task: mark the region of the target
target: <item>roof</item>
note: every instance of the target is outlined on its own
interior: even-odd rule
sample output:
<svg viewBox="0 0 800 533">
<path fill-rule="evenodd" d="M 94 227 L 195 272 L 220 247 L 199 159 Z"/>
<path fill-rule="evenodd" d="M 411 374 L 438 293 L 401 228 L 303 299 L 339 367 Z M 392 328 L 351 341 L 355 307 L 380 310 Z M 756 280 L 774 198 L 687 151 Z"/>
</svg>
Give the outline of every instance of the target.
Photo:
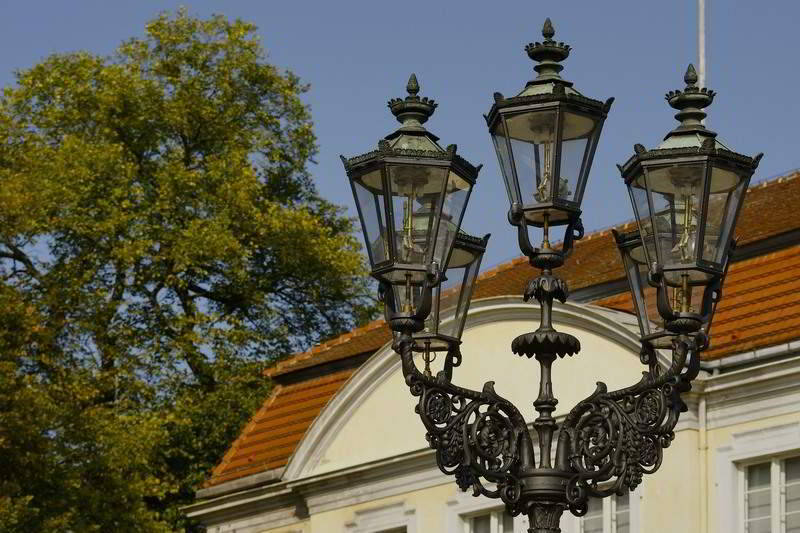
<svg viewBox="0 0 800 533">
<path fill-rule="evenodd" d="M 330 399 L 341 387 L 355 370 L 351 368 L 286 386 L 277 385 L 228 451 L 221 462 L 212 472 L 212 476 L 207 486 L 215 485 L 250 475 L 270 470 L 284 466 L 310 425 Z"/>
<path fill-rule="evenodd" d="M 267 375 L 279 383 L 215 469 L 207 487 L 284 466 L 314 419 L 365 358 L 390 341 L 391 333 L 382 318 L 282 361 L 265 371 Z M 730 267 L 721 302 L 712 327 L 712 346 L 704 355 L 704 359 L 718 359 L 732 354 L 783 343 L 800 335 L 800 240 L 795 239 L 791 246 L 769 253 L 734 262 Z M 800 204 L 800 173 L 796 173 L 751 187 L 748 191 L 738 224 L 739 249 L 800 230 L 800 219 L 794 211 Z M 621 263 L 610 229 L 587 235 L 576 243 L 572 254 L 558 274 L 567 280 L 571 291 L 610 284 L 609 292 L 591 303 L 629 312 L 632 307 L 629 293 L 614 283 L 625 279 Z M 473 299 L 522 294 L 526 283 L 534 274 L 526 258 L 521 257 L 487 270 L 479 276 L 473 295 Z M 632 222 L 615 228 L 622 231 L 633 229 Z M 354 363 L 344 370 L 339 365 L 347 362 Z"/>
<path fill-rule="evenodd" d="M 770 345 L 781 344 L 798 337 L 800 325 L 800 244 L 771 253 L 734 263 L 730 266 L 723 288 L 723 296 L 713 320 L 710 348 L 703 353 L 703 360 L 712 360 Z M 632 297 L 628 291 L 613 296 L 594 301 L 594 304 L 613 309 L 632 312 Z"/>
</svg>

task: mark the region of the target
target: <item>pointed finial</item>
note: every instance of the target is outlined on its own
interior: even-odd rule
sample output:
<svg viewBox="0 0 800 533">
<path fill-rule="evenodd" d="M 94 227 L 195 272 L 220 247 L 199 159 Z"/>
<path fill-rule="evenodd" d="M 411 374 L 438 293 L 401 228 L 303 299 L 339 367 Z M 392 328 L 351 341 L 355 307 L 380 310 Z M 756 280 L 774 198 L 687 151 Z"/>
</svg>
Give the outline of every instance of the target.
<svg viewBox="0 0 800 533">
<path fill-rule="evenodd" d="M 559 83 L 570 84 L 560 78 L 559 73 L 563 68 L 559 63 L 568 57 L 570 50 L 570 46 L 562 42 L 557 42 L 552 39 L 555 35 L 555 31 L 552 22 L 550 18 L 546 18 L 542 30 L 542 34 L 545 38 L 543 42 L 539 42 L 529 43 L 525 48 L 529 57 L 538 63 L 534 68 L 538 75 L 536 80 L 542 83 L 548 83 L 552 81 L 558 81 Z"/>
<path fill-rule="evenodd" d="M 404 98 L 394 98 L 389 101 L 388 105 L 394 115 L 405 127 L 409 127 L 415 129 L 422 129 L 421 126 L 433 113 L 438 104 L 432 99 L 418 96 L 420 88 L 416 75 L 413 72 L 410 76 L 406 88 L 409 95 Z"/>
<path fill-rule="evenodd" d="M 698 80 L 698 76 L 696 72 L 695 67 L 690 63 L 685 74 L 684 79 L 685 83 L 689 86 L 694 86 Z"/>
<path fill-rule="evenodd" d="M 693 135 L 697 133 L 713 138 L 716 134 L 705 128 L 703 123 L 706 113 L 703 109 L 711 105 L 715 96 L 715 92 L 706 88 L 697 87 L 698 76 L 693 64 L 689 64 L 684 76 L 686 87 L 682 90 L 669 91 L 665 97 L 671 107 L 679 111 L 675 117 L 681 124 L 669 133 L 667 137 L 686 134 Z"/>
<path fill-rule="evenodd" d="M 412 96 L 416 96 L 420 89 L 415 73 L 412 73 L 409 78 L 406 89 L 408 93 Z"/>
<path fill-rule="evenodd" d="M 545 21 L 543 26 L 542 33 L 543 37 L 550 41 L 555 34 L 554 28 L 552 24 L 551 20 L 548 16 Z"/>
</svg>

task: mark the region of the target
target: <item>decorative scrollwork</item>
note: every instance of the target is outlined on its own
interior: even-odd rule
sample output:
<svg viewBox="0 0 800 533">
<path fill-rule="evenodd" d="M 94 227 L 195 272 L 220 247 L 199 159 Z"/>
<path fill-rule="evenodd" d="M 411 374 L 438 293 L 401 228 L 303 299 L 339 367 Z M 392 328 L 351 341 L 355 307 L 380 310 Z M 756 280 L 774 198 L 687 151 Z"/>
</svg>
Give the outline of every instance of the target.
<svg viewBox="0 0 800 533">
<path fill-rule="evenodd" d="M 686 338 L 678 338 L 674 341 L 672 366 L 665 372 L 660 374 L 655 363 L 655 353 L 651 351 L 642 357 L 643 361 L 649 363 L 650 369 L 636 385 L 609 393 L 605 384 L 599 382 L 594 393 L 576 406 L 565 419 L 559 437 L 558 460 L 575 473 L 568 482 L 567 499 L 573 513 L 579 516 L 586 513 L 588 496 L 602 497 L 634 489 L 641 483 L 643 475 L 655 472 L 661 465 L 664 449 L 668 447 L 674 438 L 674 429 L 680 414 L 686 407 L 679 394 L 690 389 L 690 385 L 684 371 L 693 340 Z"/>
<path fill-rule="evenodd" d="M 426 438 L 431 448 L 435 449 L 437 464 L 443 473 L 454 476 L 459 487 L 463 490 L 472 489 L 473 494 L 499 498 L 514 512 L 523 490 L 516 473 L 521 466 L 530 464 L 533 460 L 531 440 L 523 418 L 514 406 L 495 392 L 492 382 L 486 383 L 480 393 L 450 384 L 450 376 L 444 370 L 435 377 L 429 377 L 420 372 L 413 361 L 411 345 L 409 339 L 401 338 L 394 347 L 401 356 L 404 374 L 412 395 L 419 398 L 416 409 L 427 431 Z M 490 489 L 487 484 L 497 485 Z"/>
</svg>

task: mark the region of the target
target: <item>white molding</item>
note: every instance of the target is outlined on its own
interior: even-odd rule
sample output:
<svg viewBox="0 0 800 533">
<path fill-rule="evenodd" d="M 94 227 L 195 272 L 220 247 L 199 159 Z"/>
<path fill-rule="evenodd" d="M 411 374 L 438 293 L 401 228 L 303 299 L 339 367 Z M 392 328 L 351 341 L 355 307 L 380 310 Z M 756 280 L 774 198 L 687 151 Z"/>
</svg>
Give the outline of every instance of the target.
<svg viewBox="0 0 800 533">
<path fill-rule="evenodd" d="M 290 459 L 284 474 L 286 480 L 300 479 L 310 474 L 316 468 L 328 447 L 348 421 L 356 406 L 365 399 L 392 374 L 399 371 L 400 361 L 388 342 L 358 368 L 312 423 Z M 611 310 L 592 305 L 567 303 L 553 307 L 553 323 L 572 326 L 598 335 L 619 345 L 628 352 L 638 357 L 640 345 L 634 317 L 630 314 Z M 522 302 L 519 297 L 504 296 L 477 300 L 472 302 L 465 327 L 467 329 L 481 324 L 517 320 L 533 320 L 537 306 Z"/>
<path fill-rule="evenodd" d="M 417 533 L 417 524 L 416 509 L 407 507 L 404 502 L 363 510 L 355 511 L 353 518 L 344 524 L 343 533 L 376 533 L 394 528 L 405 527 L 407 533 Z"/>
<path fill-rule="evenodd" d="M 797 412 L 800 404 L 800 357 L 795 357 L 790 359 L 766 363 L 756 366 L 720 374 L 704 379 L 702 385 L 703 393 L 707 395 L 708 428 L 712 429 L 754 421 L 772 416 L 778 416 Z"/>
<path fill-rule="evenodd" d="M 490 499 L 482 496 L 478 497 L 473 496 L 471 492 L 463 492 L 459 490 L 454 497 L 446 501 L 446 514 L 445 529 L 443 533 L 465 533 L 467 524 L 466 520 L 477 514 L 498 511 L 503 511 L 504 505 L 500 499 Z M 523 533 L 527 531 L 528 525 L 528 517 L 518 516 L 514 518 L 514 533 Z"/>
<path fill-rule="evenodd" d="M 743 532 L 742 512 L 743 492 L 741 463 L 747 462 L 789 452 L 800 449 L 800 423 L 792 423 L 732 434 L 732 444 L 717 448 L 715 460 L 715 487 L 716 515 L 719 521 L 717 531 L 736 532 Z"/>
</svg>

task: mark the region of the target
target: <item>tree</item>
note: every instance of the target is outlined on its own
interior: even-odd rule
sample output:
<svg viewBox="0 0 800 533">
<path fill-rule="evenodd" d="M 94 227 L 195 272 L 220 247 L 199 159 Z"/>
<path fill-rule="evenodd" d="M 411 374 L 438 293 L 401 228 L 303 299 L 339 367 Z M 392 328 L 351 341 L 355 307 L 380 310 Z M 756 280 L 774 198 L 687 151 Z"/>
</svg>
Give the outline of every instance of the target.
<svg viewBox="0 0 800 533">
<path fill-rule="evenodd" d="M 6 89 L 0 102 L 0 465 L 0 530 L 165 531 L 181 524 L 177 506 L 187 501 L 265 395 L 270 384 L 261 375 L 264 363 L 352 327 L 375 308 L 363 283 L 364 264 L 351 219 L 317 194 L 306 168 L 316 150 L 309 110 L 300 97 L 307 88 L 295 75 L 268 65 L 252 24 L 217 16 L 201 21 L 182 11 L 173 16 L 163 14 L 148 24 L 145 38 L 126 41 L 110 59 L 85 53 L 55 55 L 17 75 L 17 86 Z"/>
</svg>

